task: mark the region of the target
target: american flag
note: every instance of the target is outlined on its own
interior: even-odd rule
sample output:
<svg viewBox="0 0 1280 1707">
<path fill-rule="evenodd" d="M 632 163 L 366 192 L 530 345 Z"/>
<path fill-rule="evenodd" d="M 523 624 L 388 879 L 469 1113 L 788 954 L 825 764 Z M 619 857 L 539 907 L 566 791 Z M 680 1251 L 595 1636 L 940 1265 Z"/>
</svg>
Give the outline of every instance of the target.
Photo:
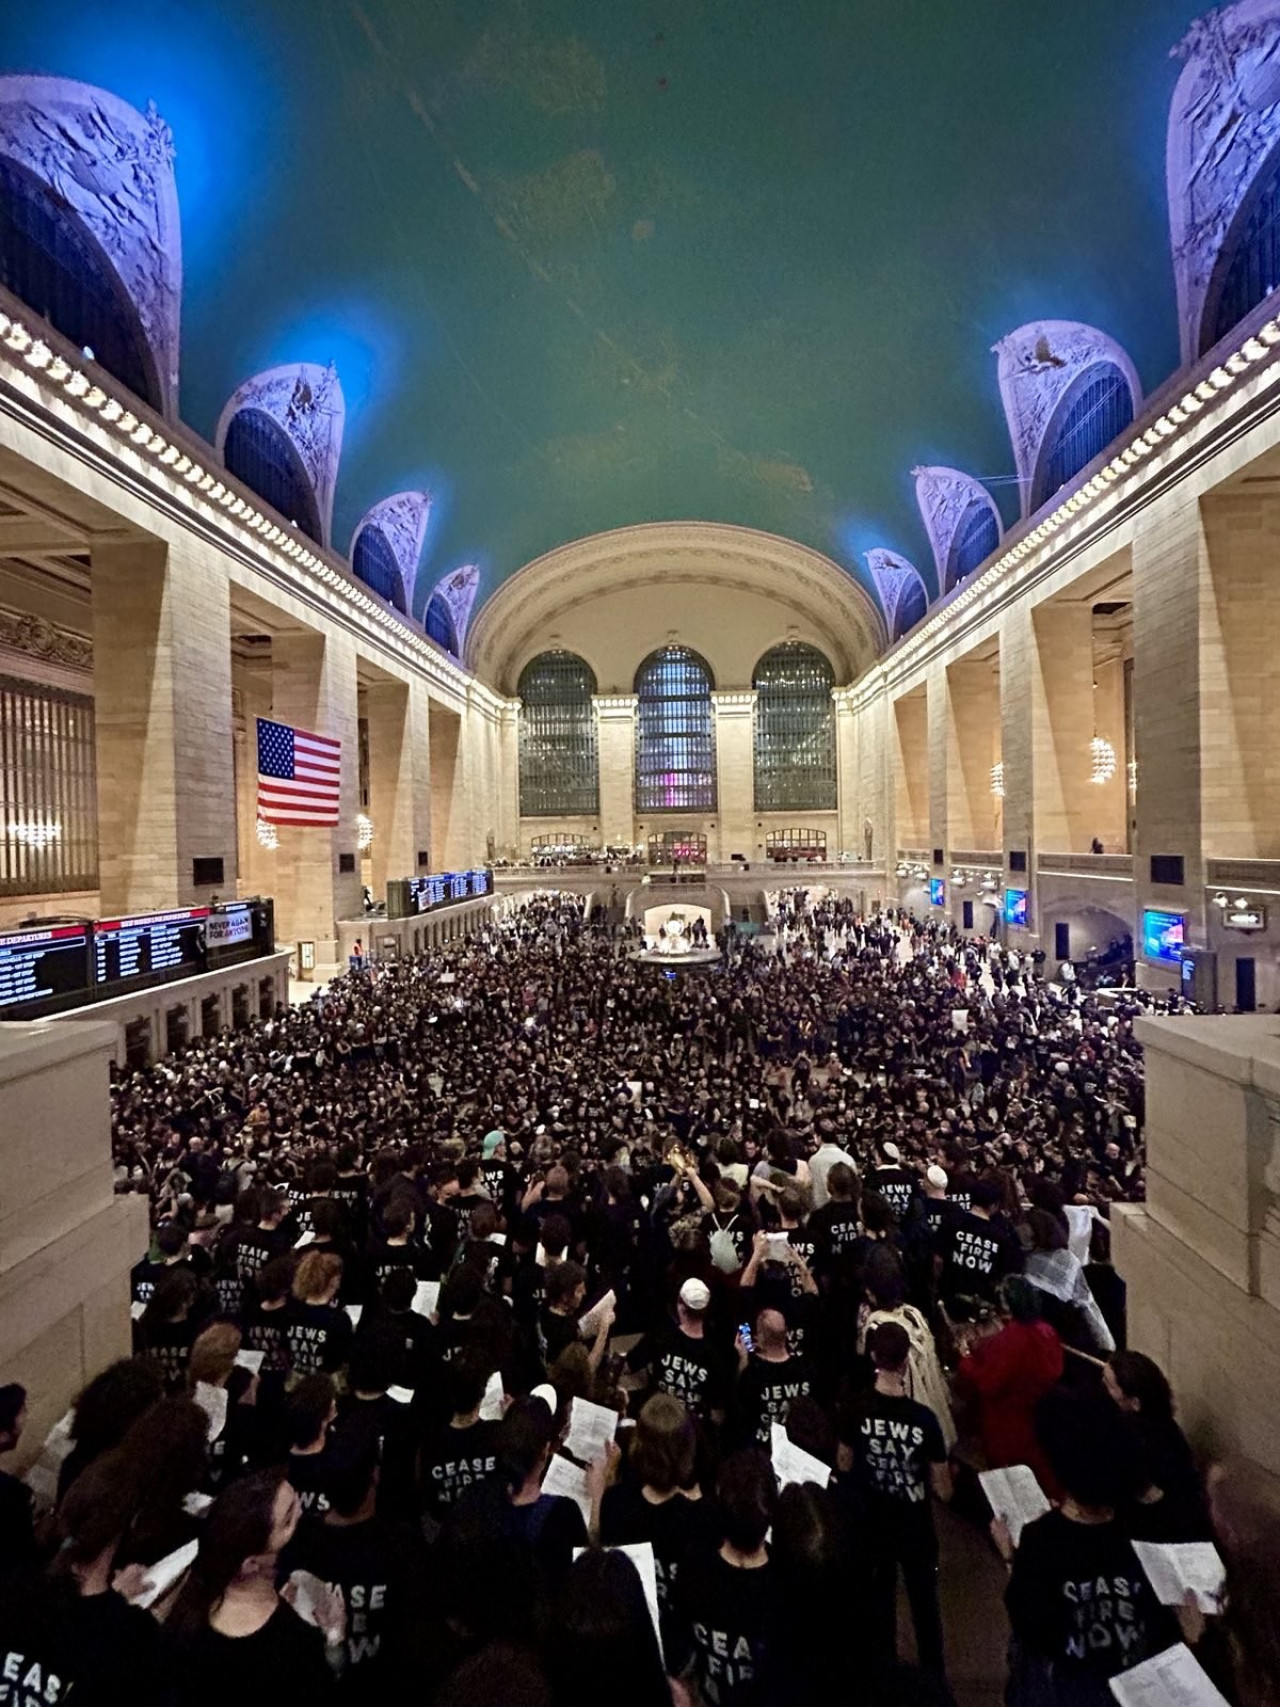
<svg viewBox="0 0 1280 1707">
<path fill-rule="evenodd" d="M 258 815 L 268 824 L 334 826 L 338 825 L 341 741 L 258 717 Z"/>
</svg>

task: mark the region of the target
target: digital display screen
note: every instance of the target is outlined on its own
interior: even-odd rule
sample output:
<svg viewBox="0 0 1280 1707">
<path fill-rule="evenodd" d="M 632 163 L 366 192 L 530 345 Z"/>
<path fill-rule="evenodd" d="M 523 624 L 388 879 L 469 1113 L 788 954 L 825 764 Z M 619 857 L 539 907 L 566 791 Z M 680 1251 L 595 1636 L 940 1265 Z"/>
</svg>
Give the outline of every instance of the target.
<svg viewBox="0 0 1280 1707">
<path fill-rule="evenodd" d="M 449 892 L 449 898 L 454 901 L 467 899 L 471 893 L 471 878 L 470 873 L 450 873 L 446 875 Z"/>
<path fill-rule="evenodd" d="M 483 896 L 492 892 L 493 876 L 492 871 L 486 868 L 472 870 L 469 875 L 471 882 L 471 895 L 476 896 Z"/>
<path fill-rule="evenodd" d="M 227 905 L 210 914 L 206 928 L 207 943 L 211 950 L 233 947 L 252 941 L 254 933 L 254 921 L 251 908 L 246 902 Z"/>
<path fill-rule="evenodd" d="M 423 914 L 438 907 L 491 893 L 493 885 L 492 872 L 485 867 L 464 872 L 449 872 L 404 880 L 404 892 L 407 902 L 405 909 L 409 914 Z M 389 904 L 392 916 L 398 916 L 399 903 L 393 899 L 397 885 L 389 885 Z"/>
<path fill-rule="evenodd" d="M 1006 924 L 1017 927 L 1026 927 L 1028 920 L 1028 890 L 1007 888 L 1005 892 L 1004 915 Z"/>
<path fill-rule="evenodd" d="M 29 1003 L 49 1003 L 61 998 L 89 998 L 88 926 L 77 924 L 0 935 L 0 1018 L 23 1017 L 14 1011 Z M 69 1000 L 63 1005 L 75 1005 Z"/>
<path fill-rule="evenodd" d="M 932 878 L 929 883 L 930 903 L 935 906 L 944 906 L 946 897 L 945 888 L 945 880 L 937 878 Z"/>
<path fill-rule="evenodd" d="M 1181 960 L 1184 943 L 1185 914 L 1145 908 L 1143 915 L 1143 952 L 1149 958 L 1175 964 Z"/>
<path fill-rule="evenodd" d="M 98 985 L 172 976 L 187 968 L 193 972 L 204 969 L 207 961 L 206 925 L 209 915 L 209 908 L 192 908 L 95 923 L 94 928 L 94 976 Z"/>
</svg>

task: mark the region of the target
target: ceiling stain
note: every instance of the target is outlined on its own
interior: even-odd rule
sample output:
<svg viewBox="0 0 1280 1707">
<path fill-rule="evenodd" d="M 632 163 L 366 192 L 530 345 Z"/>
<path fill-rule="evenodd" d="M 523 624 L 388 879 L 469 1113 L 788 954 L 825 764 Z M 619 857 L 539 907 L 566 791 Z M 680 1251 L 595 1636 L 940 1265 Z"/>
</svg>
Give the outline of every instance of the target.
<svg viewBox="0 0 1280 1707">
<path fill-rule="evenodd" d="M 517 179 L 501 181 L 494 186 L 494 198 L 502 207 L 505 219 L 532 243 L 557 243 L 579 234 L 585 226 L 600 231 L 606 218 L 608 205 L 618 186 L 615 178 L 606 168 L 603 156 L 598 150 L 586 149 L 562 157 L 543 170 Z"/>
<path fill-rule="evenodd" d="M 547 40 L 537 37 L 524 5 L 515 3 L 505 19 L 482 32 L 464 72 L 468 80 L 516 91 L 538 110 L 554 117 L 600 111 L 606 106 L 607 82 L 604 64 L 585 41 L 575 36 Z"/>
</svg>

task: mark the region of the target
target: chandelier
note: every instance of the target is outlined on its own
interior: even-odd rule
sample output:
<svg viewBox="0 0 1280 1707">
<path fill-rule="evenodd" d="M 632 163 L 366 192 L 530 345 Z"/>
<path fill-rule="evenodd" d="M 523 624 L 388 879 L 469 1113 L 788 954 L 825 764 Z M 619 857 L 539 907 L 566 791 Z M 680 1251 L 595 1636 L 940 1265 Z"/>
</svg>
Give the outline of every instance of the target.
<svg viewBox="0 0 1280 1707">
<path fill-rule="evenodd" d="M 1136 802 L 1138 771 L 1138 763 L 1136 759 L 1130 759 L 1127 764 L 1128 797 L 1131 804 Z"/>
<path fill-rule="evenodd" d="M 49 819 L 13 821 L 8 830 L 6 839 L 37 850 L 44 849 L 62 838 L 62 827 L 59 821 Z"/>
<path fill-rule="evenodd" d="M 372 845 L 374 830 L 371 818 L 363 813 L 357 813 L 356 817 L 357 839 L 358 848 L 362 851 L 367 851 Z"/>
<path fill-rule="evenodd" d="M 274 851 L 278 849 L 279 840 L 275 827 L 259 816 L 256 822 L 256 833 L 259 844 L 267 851 Z"/>
<path fill-rule="evenodd" d="M 1004 766 L 1003 761 L 999 761 L 990 768 L 990 782 L 992 795 L 997 798 L 1003 798 L 1005 794 L 1004 777 Z"/>
<path fill-rule="evenodd" d="M 1091 761 L 1091 781 L 1098 785 L 1106 784 L 1114 777 L 1117 767 L 1116 753 L 1112 744 L 1103 737 L 1095 735 L 1090 743 Z"/>
</svg>

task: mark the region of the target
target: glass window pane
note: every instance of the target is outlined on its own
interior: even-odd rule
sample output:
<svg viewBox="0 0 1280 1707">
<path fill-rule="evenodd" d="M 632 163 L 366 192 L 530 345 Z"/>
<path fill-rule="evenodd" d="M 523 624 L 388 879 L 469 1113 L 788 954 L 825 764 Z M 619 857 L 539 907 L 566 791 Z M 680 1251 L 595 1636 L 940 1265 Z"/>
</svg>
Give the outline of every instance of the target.
<svg viewBox="0 0 1280 1707">
<path fill-rule="evenodd" d="M 755 810 L 835 810 L 837 803 L 837 781 L 834 708 L 831 696 L 835 676 L 829 661 L 816 649 L 801 642 L 786 642 L 766 653 L 757 666 L 753 683 L 756 693 L 755 728 Z"/>
<path fill-rule="evenodd" d="M 98 887 L 98 865 L 93 705 L 89 698 L 10 678 L 0 677 L 0 895 L 9 896 L 91 890 Z"/>
<path fill-rule="evenodd" d="M 595 676 L 585 661 L 570 652 L 556 650 L 537 655 L 522 670 L 517 689 L 521 702 L 519 721 L 519 780 L 520 814 L 526 817 L 596 814 L 599 796 L 597 738 L 593 699 L 596 688 Z"/>
<path fill-rule="evenodd" d="M 703 659 L 686 647 L 671 646 L 651 655 L 640 667 L 634 685 L 638 697 L 637 720 L 635 807 L 638 812 L 673 810 L 715 811 L 716 807 L 716 774 L 711 671 Z"/>
<path fill-rule="evenodd" d="M 1043 449 L 1031 504 L 1033 513 L 1099 455 L 1133 421 L 1133 403 L 1129 385 L 1121 371 L 1112 363 L 1100 363 L 1085 372 L 1077 391 L 1068 393 L 1069 406 L 1050 429 L 1050 436 Z"/>
</svg>

